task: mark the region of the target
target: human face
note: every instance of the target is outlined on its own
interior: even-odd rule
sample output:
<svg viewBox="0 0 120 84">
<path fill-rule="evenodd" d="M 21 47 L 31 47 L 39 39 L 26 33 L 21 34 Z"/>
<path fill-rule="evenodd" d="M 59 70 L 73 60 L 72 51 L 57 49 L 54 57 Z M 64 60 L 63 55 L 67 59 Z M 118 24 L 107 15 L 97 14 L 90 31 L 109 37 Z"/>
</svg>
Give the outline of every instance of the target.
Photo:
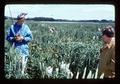
<svg viewBox="0 0 120 84">
<path fill-rule="evenodd" d="M 25 18 L 23 18 L 19 20 L 16 22 L 20 25 L 21 25 L 25 22 Z"/>
<path fill-rule="evenodd" d="M 103 35 L 102 38 L 104 43 L 110 43 L 110 42 L 112 38 L 109 37 L 105 35 Z"/>
</svg>

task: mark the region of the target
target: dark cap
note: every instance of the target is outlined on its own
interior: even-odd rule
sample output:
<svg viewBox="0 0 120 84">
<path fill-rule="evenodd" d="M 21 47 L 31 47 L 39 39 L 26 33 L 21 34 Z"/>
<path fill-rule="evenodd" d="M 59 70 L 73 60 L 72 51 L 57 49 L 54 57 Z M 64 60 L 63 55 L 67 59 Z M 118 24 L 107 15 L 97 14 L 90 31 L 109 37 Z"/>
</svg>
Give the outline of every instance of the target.
<svg viewBox="0 0 120 84">
<path fill-rule="evenodd" d="M 102 30 L 102 34 L 107 36 L 110 37 L 114 37 L 115 32 L 114 31 L 113 27 L 109 26 L 107 27 Z"/>
</svg>

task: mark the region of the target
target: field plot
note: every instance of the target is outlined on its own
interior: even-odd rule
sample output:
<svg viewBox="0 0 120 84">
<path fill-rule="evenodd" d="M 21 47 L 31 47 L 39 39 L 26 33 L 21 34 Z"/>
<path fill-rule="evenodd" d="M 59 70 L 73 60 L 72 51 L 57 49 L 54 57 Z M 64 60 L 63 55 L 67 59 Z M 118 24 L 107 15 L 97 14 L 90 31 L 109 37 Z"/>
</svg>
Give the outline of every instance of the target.
<svg viewBox="0 0 120 84">
<path fill-rule="evenodd" d="M 30 54 L 24 75 L 21 75 L 19 68 L 20 66 L 17 62 L 20 58 L 18 54 L 15 53 L 13 48 L 11 48 L 9 43 L 5 40 L 5 57 L 4 62 L 5 66 L 4 67 L 5 73 L 5 77 L 8 79 L 44 79 L 48 78 L 53 79 L 73 79 L 71 78 L 78 79 L 82 79 L 91 78 L 95 79 L 96 78 L 98 62 L 99 61 L 100 49 L 102 46 L 101 33 L 99 30 L 108 25 L 114 26 L 114 23 L 102 23 L 82 22 L 50 22 L 32 21 L 26 21 L 31 30 L 33 35 L 33 39 L 31 43 L 29 45 Z M 7 30 L 11 23 L 9 20 L 5 21 L 5 38 L 6 36 Z"/>
</svg>

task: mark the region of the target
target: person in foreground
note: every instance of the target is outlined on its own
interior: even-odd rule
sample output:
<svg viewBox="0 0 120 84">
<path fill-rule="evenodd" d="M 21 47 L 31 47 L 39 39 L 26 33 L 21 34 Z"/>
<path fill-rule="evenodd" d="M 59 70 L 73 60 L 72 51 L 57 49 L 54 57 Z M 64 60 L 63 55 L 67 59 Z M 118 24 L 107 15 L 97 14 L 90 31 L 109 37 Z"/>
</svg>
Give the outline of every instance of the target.
<svg viewBox="0 0 120 84">
<path fill-rule="evenodd" d="M 113 27 L 110 26 L 106 27 L 104 30 L 103 28 L 102 35 L 102 39 L 104 44 L 102 49 L 101 47 L 100 54 L 100 58 L 98 70 L 98 77 L 99 77 L 103 74 L 104 74 L 104 78 L 115 78 L 115 33 Z"/>
<path fill-rule="evenodd" d="M 11 25 L 11 26 L 8 31 L 8 33 L 6 39 L 9 43 L 10 42 L 15 49 L 17 53 L 19 53 L 22 59 L 22 74 L 24 74 L 25 67 L 27 62 L 27 60 L 29 56 L 29 50 L 28 43 L 33 39 L 32 34 L 32 33 L 29 28 L 28 25 L 27 25 L 23 22 L 25 22 L 25 16 L 28 14 L 24 13 L 21 13 L 21 14 L 17 16 L 17 22 L 16 20 L 15 24 Z"/>
</svg>

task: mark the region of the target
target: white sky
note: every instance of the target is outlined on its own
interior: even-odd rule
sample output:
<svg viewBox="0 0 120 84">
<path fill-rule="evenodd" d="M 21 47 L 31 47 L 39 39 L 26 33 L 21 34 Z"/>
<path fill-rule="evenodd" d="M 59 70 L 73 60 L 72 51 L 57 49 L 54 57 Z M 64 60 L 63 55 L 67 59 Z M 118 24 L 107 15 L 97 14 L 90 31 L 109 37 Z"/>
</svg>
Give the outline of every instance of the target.
<svg viewBox="0 0 120 84">
<path fill-rule="evenodd" d="M 10 4 L 5 6 L 5 16 L 11 16 L 12 14 L 12 17 L 17 17 L 17 15 L 23 12 L 28 13 L 28 16 L 27 14 L 26 18 L 29 17 L 51 17 L 57 19 L 61 19 L 78 20 L 91 20 L 95 19 L 99 20 L 104 19 L 111 20 L 115 20 L 115 10 L 114 5 L 104 4 Z M 10 13 L 11 10 L 11 15 Z"/>
</svg>

